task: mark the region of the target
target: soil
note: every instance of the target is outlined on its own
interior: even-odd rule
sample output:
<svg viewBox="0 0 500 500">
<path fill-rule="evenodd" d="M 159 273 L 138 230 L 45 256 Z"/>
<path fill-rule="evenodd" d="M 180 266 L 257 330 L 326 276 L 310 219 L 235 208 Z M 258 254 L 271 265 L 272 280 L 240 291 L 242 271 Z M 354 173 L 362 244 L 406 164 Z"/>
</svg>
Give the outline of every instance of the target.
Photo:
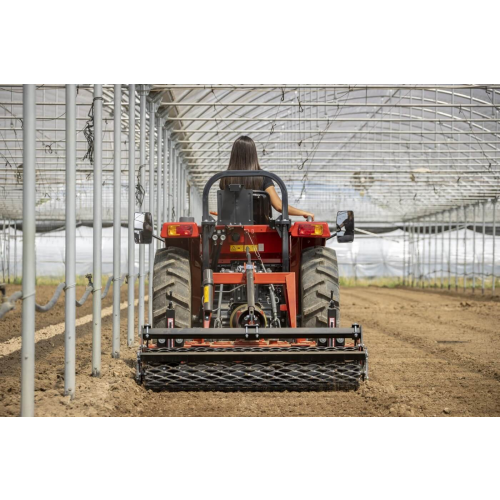
<svg viewBox="0 0 500 500">
<path fill-rule="evenodd" d="M 36 416 L 409 416 L 500 416 L 500 301 L 487 297 L 458 294 L 451 292 L 391 288 L 341 288 L 342 320 L 344 326 L 357 322 L 362 324 L 366 344 L 369 350 L 369 379 L 356 392 L 210 393 L 205 392 L 155 393 L 138 386 L 134 380 L 136 348 L 126 347 L 126 308 L 121 312 L 121 359 L 111 359 L 111 314 L 102 318 L 102 373 L 100 378 L 91 377 L 92 321 L 77 327 L 77 387 L 74 401 L 64 395 L 64 334 L 57 334 L 36 343 Z M 0 357 L 0 416 L 18 416 L 20 409 L 20 351 Z M 20 334 L 21 308 L 19 302 L 17 308 L 0 321 L 0 344 Z M 36 330 L 64 321 L 64 300 L 60 300 L 52 312 L 36 315 Z M 55 286 L 38 286 L 37 302 L 46 303 L 55 291 Z M 91 300 L 85 306 L 76 310 L 79 318 L 91 313 Z M 103 309 L 112 305 L 112 292 L 103 301 Z M 126 287 L 122 287 L 122 301 L 126 301 Z M 17 289 L 13 286 L 7 290 L 8 296 Z M 78 298 L 84 293 L 82 287 L 77 292 Z"/>
</svg>

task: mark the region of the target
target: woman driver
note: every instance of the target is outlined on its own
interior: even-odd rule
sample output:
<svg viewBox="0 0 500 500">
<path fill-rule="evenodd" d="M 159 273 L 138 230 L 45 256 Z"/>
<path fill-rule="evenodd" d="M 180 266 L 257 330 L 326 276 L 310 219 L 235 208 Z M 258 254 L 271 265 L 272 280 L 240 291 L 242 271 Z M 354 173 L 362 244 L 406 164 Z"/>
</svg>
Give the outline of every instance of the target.
<svg viewBox="0 0 500 500">
<path fill-rule="evenodd" d="M 231 153 L 228 170 L 261 170 L 258 159 L 257 150 L 254 142 L 250 137 L 242 136 L 234 142 Z M 273 181 L 266 177 L 226 177 L 221 180 L 219 188 L 224 189 L 231 184 L 239 184 L 248 189 L 266 191 L 269 195 L 272 206 L 278 212 L 282 213 L 282 202 L 275 189 Z M 305 218 L 311 217 L 314 221 L 314 214 L 300 210 L 289 205 L 288 209 L 289 215 L 296 216 L 301 216 Z"/>
</svg>

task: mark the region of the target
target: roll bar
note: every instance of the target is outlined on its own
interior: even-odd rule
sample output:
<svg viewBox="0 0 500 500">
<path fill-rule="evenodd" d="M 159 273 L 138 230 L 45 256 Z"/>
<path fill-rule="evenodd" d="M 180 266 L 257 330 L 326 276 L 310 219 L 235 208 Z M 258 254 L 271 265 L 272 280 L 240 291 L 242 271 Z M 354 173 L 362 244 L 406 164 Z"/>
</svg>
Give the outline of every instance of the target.
<svg viewBox="0 0 500 500">
<path fill-rule="evenodd" d="M 286 186 L 282 179 L 275 174 L 269 172 L 263 171 L 246 170 L 242 171 L 229 170 L 217 174 L 211 177 L 205 186 L 203 193 L 202 204 L 203 202 L 203 212 L 202 221 L 209 221 L 209 214 L 208 199 L 210 190 L 213 184 L 222 178 L 231 177 L 266 177 L 271 179 L 277 183 L 281 189 L 283 206 L 282 211 L 283 221 L 289 221 L 288 212 L 288 194 Z"/>
<path fill-rule="evenodd" d="M 261 170 L 257 171 L 253 170 L 229 170 L 216 174 L 210 178 L 204 188 L 202 198 L 202 227 L 203 231 L 202 235 L 203 241 L 203 270 L 209 269 L 209 243 L 211 236 L 211 232 L 215 226 L 215 221 L 209 216 L 209 196 L 210 190 L 214 183 L 223 178 L 230 177 L 263 177 L 270 178 L 278 184 L 281 190 L 282 198 L 282 215 L 280 219 L 276 221 L 277 226 L 281 226 L 280 230 L 280 234 L 282 238 L 282 254 L 283 272 L 289 272 L 289 264 L 290 260 L 289 253 L 289 241 L 288 228 L 290 225 L 288 210 L 288 192 L 285 184 L 280 177 L 275 174 Z"/>
</svg>

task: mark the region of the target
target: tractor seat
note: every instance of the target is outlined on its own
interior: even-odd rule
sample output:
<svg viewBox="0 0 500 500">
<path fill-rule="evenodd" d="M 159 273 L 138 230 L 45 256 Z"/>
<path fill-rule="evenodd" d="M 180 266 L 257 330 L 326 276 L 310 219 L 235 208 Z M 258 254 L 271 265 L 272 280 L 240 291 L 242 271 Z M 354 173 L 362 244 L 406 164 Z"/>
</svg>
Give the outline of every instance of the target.
<svg viewBox="0 0 500 500">
<path fill-rule="evenodd" d="M 254 224 L 259 225 L 268 225 L 272 217 L 272 210 L 270 198 L 269 194 L 265 191 L 253 190 L 253 212 Z"/>
<path fill-rule="evenodd" d="M 264 191 L 247 189 L 240 185 L 232 184 L 225 189 L 217 191 L 217 205 L 218 219 L 217 224 L 229 226 L 234 225 L 268 225 L 272 215 L 270 198 L 268 193 Z"/>
</svg>

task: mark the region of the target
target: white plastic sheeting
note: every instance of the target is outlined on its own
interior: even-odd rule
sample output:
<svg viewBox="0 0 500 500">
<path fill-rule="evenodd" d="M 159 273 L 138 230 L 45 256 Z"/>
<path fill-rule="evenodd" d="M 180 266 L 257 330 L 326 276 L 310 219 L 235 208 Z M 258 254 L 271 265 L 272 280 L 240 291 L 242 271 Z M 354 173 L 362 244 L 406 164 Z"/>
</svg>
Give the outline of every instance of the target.
<svg viewBox="0 0 500 500">
<path fill-rule="evenodd" d="M 474 232 L 470 230 L 451 231 L 451 248 L 449 248 L 450 232 L 444 231 L 444 246 L 442 234 L 431 235 L 431 247 L 429 263 L 429 235 L 420 234 L 420 239 L 410 248 L 408 232 L 404 244 L 403 230 L 396 230 L 376 237 L 356 234 L 355 241 L 351 244 L 338 244 L 335 239 L 329 240 L 328 245 L 337 251 L 340 273 L 344 277 L 370 278 L 381 277 L 403 277 L 403 257 L 406 253 L 405 275 L 409 273 L 410 250 L 412 262 L 410 270 L 416 278 L 447 277 L 449 270 L 453 279 L 457 272 L 459 277 L 463 277 L 465 261 L 468 278 L 472 276 L 474 266 L 476 276 L 480 276 L 482 269 L 482 233 L 475 232 L 476 246 L 475 259 L 473 259 L 473 244 Z M 48 233 L 37 233 L 36 238 L 36 268 L 37 276 L 64 277 L 65 231 L 55 231 Z M 92 272 L 92 227 L 78 227 L 76 239 L 77 275 L 82 276 Z M 102 229 L 102 271 L 104 275 L 112 275 L 112 265 L 113 227 Z M 17 266 L 15 266 L 14 243 L 14 229 L 10 228 L 10 277 L 14 278 L 14 268 L 17 267 L 18 277 L 22 274 L 22 232 L 17 230 Z M 484 271 L 486 276 L 491 276 L 493 268 L 493 236 L 485 235 Z M 127 231 L 121 230 L 121 274 L 127 274 Z M 500 237 L 497 235 L 495 247 L 495 276 L 500 277 Z M 4 271 L 4 236 L 0 234 L 1 266 Z M 136 251 L 136 273 L 138 269 L 138 252 Z M 196 221 L 200 221 L 201 217 L 195 213 Z M 5 268 L 5 280 L 8 275 Z M 447 258 L 451 255 L 451 261 Z"/>
<path fill-rule="evenodd" d="M 65 266 L 65 230 L 46 233 L 37 233 L 35 241 L 36 261 L 36 273 L 38 277 L 56 277 L 64 278 Z M 76 276 L 84 276 L 93 271 L 93 250 L 92 235 L 93 229 L 89 227 L 77 227 L 76 232 Z M 102 228 L 102 275 L 111 275 L 113 271 L 113 227 Z M 13 265 L 15 261 L 14 250 L 14 232 L 11 227 L 10 256 L 10 278 L 14 278 L 14 268 L 17 267 L 18 276 L 22 275 L 22 232 L 17 230 L 17 266 Z M 122 275 L 127 273 L 128 263 L 127 253 L 128 249 L 127 230 L 121 230 L 121 266 L 120 271 Z M 136 250 L 136 272 L 138 272 L 138 254 Z M 5 280 L 8 274 L 5 270 Z"/>
<path fill-rule="evenodd" d="M 429 279 L 449 275 L 463 277 L 465 267 L 468 278 L 472 277 L 473 269 L 477 277 L 482 273 L 482 248 L 483 234 L 475 232 L 476 248 L 474 259 L 473 244 L 474 232 L 470 230 L 461 230 L 428 235 L 421 234 L 417 241 L 417 234 L 413 245 L 409 246 L 409 233 L 406 234 L 406 244 L 403 231 L 400 229 L 377 236 L 356 235 L 353 244 L 338 244 L 335 239 L 329 240 L 328 245 L 336 250 L 338 258 L 340 276 L 345 277 L 370 278 L 381 277 L 403 277 L 403 269 L 407 277 L 410 272 L 417 279 L 422 277 Z M 493 236 L 485 234 L 484 271 L 485 276 L 491 276 L 493 269 Z M 500 276 L 500 260 L 498 256 L 500 249 L 500 236 L 495 237 L 495 276 Z M 406 254 L 406 265 L 402 264 Z M 410 255 L 412 264 L 409 269 Z M 429 253 L 429 237 L 431 245 Z M 458 253 L 457 250 L 457 235 L 458 237 Z M 449 243 L 451 235 L 451 249 Z"/>
</svg>

